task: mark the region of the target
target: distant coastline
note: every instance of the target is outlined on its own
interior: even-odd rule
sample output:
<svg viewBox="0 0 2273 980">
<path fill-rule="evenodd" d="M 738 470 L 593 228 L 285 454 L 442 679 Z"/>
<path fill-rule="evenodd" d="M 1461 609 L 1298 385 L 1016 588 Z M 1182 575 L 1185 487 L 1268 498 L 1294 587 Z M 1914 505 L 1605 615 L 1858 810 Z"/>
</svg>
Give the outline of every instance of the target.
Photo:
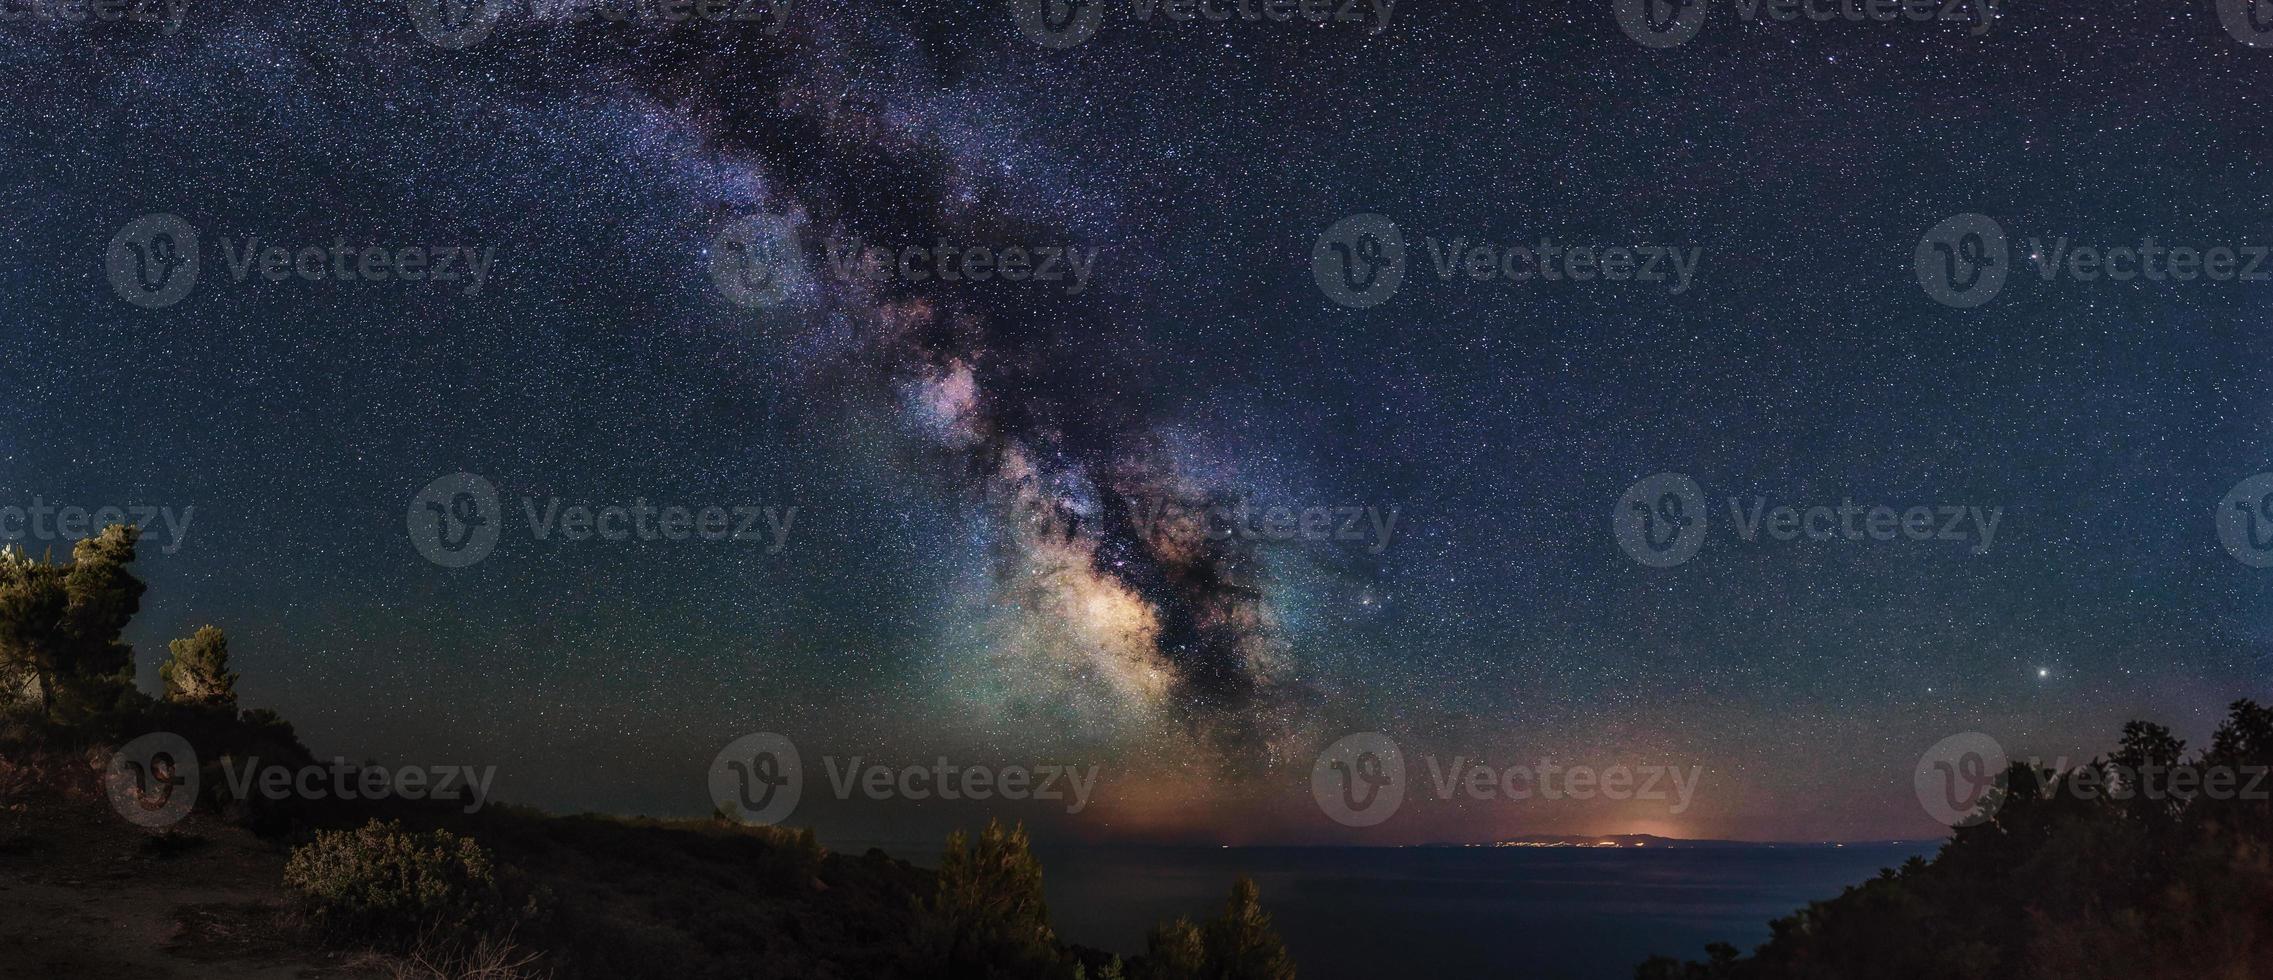
<svg viewBox="0 0 2273 980">
<path fill-rule="evenodd" d="M 1435 842 L 1413 846 L 1436 848 L 1507 848 L 1514 847 L 1615 849 L 1620 848 L 1693 849 L 1775 848 L 1934 845 L 1941 839 L 1833 841 L 1754 841 L 1670 838 L 1647 834 L 1614 834 L 1610 835 L 1528 835 L 1477 842 Z"/>
</svg>

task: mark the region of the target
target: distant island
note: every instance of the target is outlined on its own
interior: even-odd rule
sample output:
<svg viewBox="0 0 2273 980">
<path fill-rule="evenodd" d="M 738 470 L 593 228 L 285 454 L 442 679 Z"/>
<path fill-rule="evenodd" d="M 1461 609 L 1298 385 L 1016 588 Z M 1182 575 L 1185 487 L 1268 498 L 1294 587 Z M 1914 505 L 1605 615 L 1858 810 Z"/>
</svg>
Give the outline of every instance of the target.
<svg viewBox="0 0 2273 980">
<path fill-rule="evenodd" d="M 1480 842 L 1436 842 L 1418 846 L 1433 848 L 1643 848 L 1670 849 L 1719 849 L 1805 847 L 1842 847 L 1853 844 L 1858 846 L 1932 844 L 1939 841 L 1873 841 L 1851 842 L 1826 841 L 1776 842 L 1670 838 L 1647 834 L 1613 834 L 1609 835 L 1527 835 Z"/>
</svg>

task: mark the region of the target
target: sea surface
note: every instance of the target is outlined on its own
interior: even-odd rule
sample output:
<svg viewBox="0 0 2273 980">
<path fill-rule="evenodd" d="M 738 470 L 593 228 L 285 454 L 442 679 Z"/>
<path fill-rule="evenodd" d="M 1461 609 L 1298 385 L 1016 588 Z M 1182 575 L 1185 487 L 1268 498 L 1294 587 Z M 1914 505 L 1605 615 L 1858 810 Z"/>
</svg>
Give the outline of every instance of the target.
<svg viewBox="0 0 2273 980">
<path fill-rule="evenodd" d="M 1236 873 L 1252 874 L 1305 980 L 1383 980 L 1387 978 L 1541 978 L 1545 980 L 1624 980 L 1653 952 L 1701 960 L 1705 943 L 1724 940 L 1747 952 L 1768 936 L 1768 921 L 1857 884 L 1913 855 L 1932 856 L 1938 842 L 1903 844 L 1749 846 L 1723 849 L 1451 848 L 1202 848 L 1038 846 L 1053 920 L 1063 940 L 1124 953 L 1141 952 L 1148 927 L 1176 915 L 1210 916 L 1220 908 Z"/>
</svg>

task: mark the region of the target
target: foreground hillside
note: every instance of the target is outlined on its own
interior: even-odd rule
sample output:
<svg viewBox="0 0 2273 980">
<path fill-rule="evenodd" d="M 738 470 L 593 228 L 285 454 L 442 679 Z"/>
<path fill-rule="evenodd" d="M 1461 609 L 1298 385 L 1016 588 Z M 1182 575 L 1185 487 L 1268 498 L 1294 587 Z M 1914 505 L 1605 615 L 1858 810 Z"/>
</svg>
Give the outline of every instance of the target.
<svg viewBox="0 0 2273 980">
<path fill-rule="evenodd" d="M 407 828 L 451 823 L 508 869 L 506 892 L 536 908 L 500 936 L 494 961 L 526 961 L 528 975 L 830 977 L 905 975 L 913 964 L 917 914 L 934 874 L 877 853 L 858 858 L 824 854 L 796 835 L 730 825 L 549 817 L 512 809 L 469 816 L 428 808 L 404 821 Z M 327 823 L 354 821 L 357 813 L 308 811 L 300 831 L 266 839 L 217 813 L 197 811 L 161 834 L 134 826 L 113 813 L 94 766 L 68 754 L 15 752 L 0 767 L 10 782 L 0 840 L 0 976 L 109 978 L 118 976 L 391 977 L 409 972 L 422 954 L 447 974 L 470 973 L 470 949 L 449 948 L 445 936 L 416 936 L 392 949 L 330 935 L 308 915 L 303 896 L 285 883 L 292 842 Z"/>
<path fill-rule="evenodd" d="M 415 801 L 230 786 L 229 764 L 259 759 L 265 776 L 318 768 L 354 783 L 382 773 L 318 760 L 276 713 L 238 706 L 226 633 L 210 625 L 168 645 L 159 698 L 135 688 L 134 649 L 121 640 L 146 587 L 131 571 L 140 532 L 117 525 L 77 544 L 66 562 L 0 551 L 0 977 L 357 977 L 606 980 L 985 978 L 992 980 L 1292 980 L 1295 971 L 1250 881 L 1239 879 L 1216 917 L 1161 923 L 1140 956 L 1121 957 L 1059 943 L 1043 898 L 1042 873 L 1023 830 L 991 824 L 975 838 L 952 835 L 931 871 L 873 850 L 861 856 L 829 854 L 807 833 L 731 822 L 562 817 L 506 806 L 473 806 L 440 791 Z"/>
<path fill-rule="evenodd" d="M 1771 924 L 1772 937 L 1749 957 L 1721 944 L 1704 963 L 1655 958 L 1638 968 L 1638 980 L 2252 980 L 2273 977 L 2273 736 L 2273 711 L 2246 700 L 2236 703 L 2206 749 L 2194 754 L 2160 725 L 2132 722 L 2112 755 L 2061 773 L 2018 762 L 1932 861 L 1917 859 Z"/>
<path fill-rule="evenodd" d="M 256 980 L 392 978 L 401 962 L 366 953 L 326 950 L 300 940 L 291 922 L 292 898 L 281 883 L 284 854 L 247 831 L 208 821 L 187 836 L 156 837 L 119 819 L 84 779 L 78 793 L 60 793 L 52 782 L 32 790 L 24 760 L 13 760 L 0 775 L 15 777 L 0 822 L 0 976 L 59 980 L 228 976 Z"/>
</svg>

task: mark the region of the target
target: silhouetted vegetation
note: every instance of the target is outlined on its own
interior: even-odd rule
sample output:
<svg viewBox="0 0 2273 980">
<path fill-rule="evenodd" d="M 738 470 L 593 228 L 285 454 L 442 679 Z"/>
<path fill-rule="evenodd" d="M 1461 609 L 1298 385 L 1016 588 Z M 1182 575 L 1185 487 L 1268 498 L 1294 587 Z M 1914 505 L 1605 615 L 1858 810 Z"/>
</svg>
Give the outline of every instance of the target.
<svg viewBox="0 0 2273 980">
<path fill-rule="evenodd" d="M 218 628 L 210 625 L 200 628 L 190 639 L 179 639 L 169 642 L 169 658 L 160 664 L 159 674 L 164 687 L 164 700 L 174 703 L 231 711 L 236 709 L 236 694 L 234 688 L 238 675 L 228 670 L 228 644 L 225 634 Z"/>
<path fill-rule="evenodd" d="M 1236 878 L 1222 914 L 1202 925 L 1182 917 L 1155 928 L 1148 938 L 1148 953 L 1132 965 L 1131 980 L 1294 980 L 1295 965 L 1261 906 L 1259 889 L 1249 877 Z"/>
<path fill-rule="evenodd" d="M 134 560 L 139 531 L 131 527 L 114 525 L 74 546 L 70 562 L 32 558 L 16 548 L 0 549 L 0 689 L 12 693 L 14 700 L 37 704 L 41 723 L 83 723 L 97 715 L 118 709 L 118 699 L 134 696 L 132 650 L 120 637 L 139 608 L 145 586 L 125 568 Z"/>
<path fill-rule="evenodd" d="M 426 933 L 477 933 L 495 925 L 503 915 L 493 856 L 473 840 L 441 829 L 419 833 L 405 831 L 399 822 L 374 820 L 353 831 L 319 831 L 312 842 L 294 849 L 284 871 L 284 883 L 302 893 L 310 916 L 326 930 L 369 943 L 407 946 Z"/>
<path fill-rule="evenodd" d="M 2064 773 L 2015 762 L 2004 775 L 2004 796 L 1986 821 L 1958 828 L 1933 861 L 1917 859 L 1771 924 L 1771 938 L 1747 958 L 1724 944 L 1708 948 L 1708 961 L 1683 963 L 1657 956 L 1637 969 L 1638 980 L 1933 980 L 1974 978 L 2068 980 L 2236 980 L 2273 975 L 2273 801 L 2266 800 L 2266 767 L 2273 766 L 2273 711 L 2246 700 L 2235 703 L 2207 749 L 2187 759 L 2184 744 L 2161 726 L 2137 722 L 2126 725 L 2115 753 Z"/>
<path fill-rule="evenodd" d="M 0 816 L 0 860 L 48 845 L 16 831 L 31 805 L 104 811 L 102 773 L 117 746 L 149 732 L 178 734 L 195 749 L 203 789 L 183 826 L 149 834 L 100 815 L 143 841 L 132 849 L 156 859 L 197 850 L 208 822 L 238 826 L 272 843 L 283 866 L 279 879 L 301 898 L 306 941 L 395 951 L 401 976 L 423 978 L 554 976 L 564 978 L 985 978 L 989 980 L 1185 980 L 1287 980 L 1294 971 L 1249 882 L 1241 880 L 1223 916 L 1202 927 L 1178 920 L 1193 936 L 1189 960 L 1155 954 L 1125 964 L 1109 953 L 1061 944 L 1049 923 L 1040 869 L 1023 828 L 991 824 L 974 839 L 952 835 L 936 873 L 873 850 L 857 857 L 828 853 L 809 830 L 744 826 L 727 821 L 565 816 L 494 804 L 470 813 L 454 799 L 234 796 L 227 768 L 317 765 L 291 725 L 270 709 L 239 709 L 226 635 L 211 625 L 172 643 L 159 671 L 164 696 L 152 699 L 135 688 L 133 650 L 120 639 L 146 588 L 131 572 L 138 532 L 117 525 L 76 546 L 68 563 L 0 549 Z"/>
</svg>

